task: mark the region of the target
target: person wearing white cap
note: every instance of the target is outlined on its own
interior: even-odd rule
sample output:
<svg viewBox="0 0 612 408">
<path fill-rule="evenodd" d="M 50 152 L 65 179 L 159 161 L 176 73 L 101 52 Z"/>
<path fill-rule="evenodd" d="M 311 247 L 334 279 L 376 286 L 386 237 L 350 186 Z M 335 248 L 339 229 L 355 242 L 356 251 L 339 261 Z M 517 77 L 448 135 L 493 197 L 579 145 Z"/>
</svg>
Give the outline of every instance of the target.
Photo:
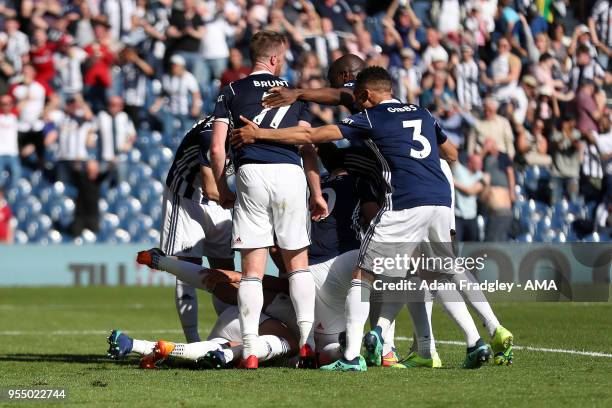
<svg viewBox="0 0 612 408">
<path fill-rule="evenodd" d="M 184 134 L 189 128 L 200 114 L 201 106 L 201 96 L 198 83 L 196 79 L 191 73 L 186 70 L 186 59 L 177 53 L 170 58 L 170 72 L 162 77 L 162 91 L 158 98 L 150 109 L 151 114 L 155 115 L 161 108 L 163 131 L 166 136 L 175 137 L 177 133 Z M 180 124 L 178 130 L 176 124 L 178 120 Z"/>
</svg>

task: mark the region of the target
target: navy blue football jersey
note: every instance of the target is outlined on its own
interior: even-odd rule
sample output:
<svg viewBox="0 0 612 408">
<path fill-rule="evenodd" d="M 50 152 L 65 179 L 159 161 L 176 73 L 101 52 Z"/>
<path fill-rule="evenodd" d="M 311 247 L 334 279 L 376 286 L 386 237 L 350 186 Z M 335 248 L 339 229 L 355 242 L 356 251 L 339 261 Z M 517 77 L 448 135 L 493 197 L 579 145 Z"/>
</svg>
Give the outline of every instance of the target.
<svg viewBox="0 0 612 408">
<path fill-rule="evenodd" d="M 174 160 L 169 170 L 166 180 L 166 184 L 170 191 L 183 197 L 189 198 L 199 202 L 203 197 L 200 172 L 200 167 L 205 166 L 210 167 L 209 154 L 212 132 L 213 116 L 208 116 L 195 124 L 185 135 L 176 151 Z"/>
<path fill-rule="evenodd" d="M 284 128 L 296 126 L 302 121 L 311 122 L 311 116 L 304 102 L 298 101 L 291 105 L 272 109 L 262 107 L 262 100 L 270 88 L 278 86 L 289 87 L 289 83 L 285 80 L 266 72 L 252 74 L 247 77 L 231 83 L 222 90 L 217 100 L 214 113 L 216 120 L 227 121 L 231 129 L 243 127 L 244 123 L 240 119 L 241 115 L 256 123 L 262 128 Z M 285 163 L 301 165 L 297 146 L 268 142 L 259 141 L 252 144 L 247 144 L 232 152 L 232 158 L 236 166 L 248 163 Z"/>
<path fill-rule="evenodd" d="M 311 244 L 308 250 L 309 264 L 315 264 L 324 262 L 348 251 L 359 248 L 359 243 L 357 239 L 357 233 L 353 225 L 353 218 L 359 207 L 359 195 L 356 180 L 352 175 L 343 175 L 324 179 L 321 184 L 321 190 L 328 204 L 329 215 L 324 219 L 311 223 Z"/>
<path fill-rule="evenodd" d="M 436 205 L 451 207 L 451 193 L 449 184 L 441 169 L 438 145 L 444 143 L 447 138 L 437 122 L 427 110 L 413 104 L 403 104 L 396 100 L 391 100 L 380 104 L 375 107 L 351 116 L 343 120 L 339 127 L 344 137 L 350 141 L 352 145 L 361 142 L 376 155 L 387 191 L 383 207 L 390 210 L 401 210 L 419 206 Z"/>
</svg>

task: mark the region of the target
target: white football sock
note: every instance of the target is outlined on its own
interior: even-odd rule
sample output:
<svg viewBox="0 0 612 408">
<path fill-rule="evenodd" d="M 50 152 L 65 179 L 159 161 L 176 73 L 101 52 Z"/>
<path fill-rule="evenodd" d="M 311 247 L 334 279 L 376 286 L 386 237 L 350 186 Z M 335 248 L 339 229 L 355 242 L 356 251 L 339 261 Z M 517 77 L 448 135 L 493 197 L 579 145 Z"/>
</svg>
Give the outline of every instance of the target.
<svg viewBox="0 0 612 408">
<path fill-rule="evenodd" d="M 281 356 L 288 355 L 290 351 L 290 346 L 288 342 L 283 338 L 277 336 L 271 335 L 263 335 L 259 337 L 259 350 L 257 355 L 259 362 L 271 360 L 277 357 Z"/>
<path fill-rule="evenodd" d="M 243 350 L 243 346 L 241 345 L 231 347 L 222 349 L 222 353 L 223 353 L 226 364 L 234 361 L 239 358 L 242 354 Z"/>
<path fill-rule="evenodd" d="M 432 333 L 430 318 L 428 315 L 428 308 L 425 301 L 420 301 L 418 302 L 408 302 L 407 304 L 413 323 L 414 331 L 416 335 L 417 347 L 417 351 L 418 355 L 424 358 L 431 359 L 433 354 L 436 352 L 435 344 Z"/>
<path fill-rule="evenodd" d="M 383 345 L 383 353 L 382 351 L 383 356 L 388 354 L 390 352 L 395 348 L 394 342 L 395 324 L 395 320 L 394 320 L 383 335 L 384 342 Z"/>
<path fill-rule="evenodd" d="M 394 329 L 389 331 L 394 324 L 396 318 L 399 313 L 404 306 L 404 303 L 394 302 L 386 302 L 381 305 L 380 310 L 380 314 L 375 325 L 381 327 L 381 334 L 386 344 L 388 336 L 390 338 L 391 345 L 393 343 Z"/>
<path fill-rule="evenodd" d="M 146 355 L 151 353 L 154 349 L 156 344 L 156 342 L 146 341 L 148 340 L 143 340 L 133 339 L 132 352 L 135 353 L 142 355 Z"/>
<path fill-rule="evenodd" d="M 204 286 L 203 281 L 206 274 L 201 272 L 207 268 L 190 262 L 180 260 L 170 257 L 166 257 L 157 255 L 153 255 L 152 268 L 158 270 L 165 271 L 176 276 L 178 281 L 180 280 L 198 289 L 209 290 Z"/>
<path fill-rule="evenodd" d="M 347 345 L 344 356 L 347 360 L 352 360 L 360 355 L 364 326 L 368 319 L 370 305 L 369 300 L 371 289 L 371 284 L 367 281 L 356 279 L 351 280 L 351 287 L 348 292 L 345 305 L 346 323 Z M 362 297 L 367 300 L 362 302 Z"/>
<path fill-rule="evenodd" d="M 263 295 L 262 282 L 259 278 L 243 276 L 241 280 L 238 292 L 239 319 L 243 342 L 243 359 L 251 355 L 257 355 L 258 333 L 260 316 L 263 305 Z"/>
<path fill-rule="evenodd" d="M 495 331 L 500 324 L 483 292 L 478 289 L 469 289 L 471 290 L 461 291 L 465 298 L 474 309 L 485 326 L 491 338 L 494 335 Z M 479 282 L 471 272 L 466 271 L 462 274 L 458 274 L 454 275 L 453 279 L 459 288 L 461 280 L 462 280 L 477 284 Z"/>
<path fill-rule="evenodd" d="M 455 321 L 464 334 L 466 341 L 467 347 L 473 347 L 480 338 L 480 335 L 463 299 L 458 291 L 454 290 L 439 290 L 435 295 L 451 318 Z"/>
<path fill-rule="evenodd" d="M 198 305 L 196 288 L 178 279 L 176 280 L 175 295 L 175 301 L 176 307 L 186 339 L 188 343 L 199 342 L 200 338 L 198 331 Z"/>
<path fill-rule="evenodd" d="M 208 341 L 202 341 L 204 342 L 188 343 L 175 343 L 175 348 L 170 354 L 171 357 L 179 358 L 187 360 L 195 361 L 199 358 L 203 356 L 210 351 L 223 349 L 219 343 Z"/>
<path fill-rule="evenodd" d="M 315 283 L 311 273 L 308 269 L 304 269 L 291 272 L 288 274 L 289 288 L 290 295 L 296 315 L 300 334 L 299 347 L 301 347 L 305 344 L 309 345 L 313 351 L 315 350 L 314 337 L 314 314 L 316 291 Z"/>
</svg>

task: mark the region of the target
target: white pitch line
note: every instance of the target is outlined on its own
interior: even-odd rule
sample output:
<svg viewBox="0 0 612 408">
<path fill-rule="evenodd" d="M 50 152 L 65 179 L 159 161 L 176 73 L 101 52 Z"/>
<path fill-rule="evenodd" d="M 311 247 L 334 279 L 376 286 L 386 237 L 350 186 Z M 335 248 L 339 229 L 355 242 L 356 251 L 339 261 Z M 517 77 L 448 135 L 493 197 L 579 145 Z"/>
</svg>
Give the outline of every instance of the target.
<svg viewBox="0 0 612 408">
<path fill-rule="evenodd" d="M 534 351 L 539 352 L 554 353 L 558 353 L 576 355 L 595 357 L 599 357 L 612 358 L 612 354 L 599 352 L 583 351 L 567 349 L 563 349 L 545 348 L 540 347 L 524 346 L 514 345 L 512 349 L 521 350 Z M 450 340 L 437 340 L 436 338 L 435 342 L 441 344 L 452 345 L 456 345 L 465 347 L 465 342 Z M 405 341 L 413 340 L 413 339 L 401 336 L 396 336 L 396 340 Z"/>
<path fill-rule="evenodd" d="M 86 335 L 108 335 L 111 330 L 77 330 L 73 331 L 67 330 L 45 331 L 12 331 L 0 331 L 0 336 L 27 336 L 31 335 L 38 336 L 47 336 Z M 556 353 L 594 357 L 612 358 L 612 354 L 608 353 L 585 351 L 566 349 L 560 349 L 515 345 L 512 347 L 517 350 L 523 350 L 550 353 Z M 131 332 L 151 334 L 182 334 L 183 330 L 173 329 L 158 329 L 154 330 L 126 330 L 126 332 Z M 465 346 L 465 342 L 453 340 L 435 340 L 436 343 L 448 345 Z M 409 341 L 413 339 L 402 336 L 396 336 L 396 340 L 401 341 Z M 201 330 L 206 331 L 207 327 Z"/>
</svg>

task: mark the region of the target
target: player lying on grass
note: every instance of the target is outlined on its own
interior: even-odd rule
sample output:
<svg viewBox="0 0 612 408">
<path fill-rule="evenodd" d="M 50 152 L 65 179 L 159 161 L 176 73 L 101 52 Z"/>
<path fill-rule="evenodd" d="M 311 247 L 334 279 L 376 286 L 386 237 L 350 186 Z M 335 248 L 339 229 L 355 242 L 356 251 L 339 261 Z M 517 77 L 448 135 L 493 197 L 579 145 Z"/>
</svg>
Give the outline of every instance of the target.
<svg viewBox="0 0 612 408">
<path fill-rule="evenodd" d="M 137 261 L 155 269 L 172 271 L 180 279 L 196 288 L 207 290 L 217 298 L 216 304 L 219 314 L 216 323 L 206 341 L 190 343 L 176 343 L 161 340 L 157 342 L 133 339 L 118 330 L 113 330 L 108 340 L 110 346 L 108 353 L 111 358 L 120 359 L 133 352 L 144 356 L 139 364 L 143 368 L 154 368 L 167 359 L 181 359 L 199 363 L 202 368 L 217 368 L 234 363 L 241 355 L 242 350 L 240 328 L 236 303 L 237 297 L 237 284 L 242 276 L 239 272 L 209 269 L 166 256 L 158 248 L 138 253 Z M 261 362 L 273 361 L 281 357 L 289 357 L 298 352 L 296 334 L 298 330 L 295 324 L 295 315 L 287 291 L 286 282 L 275 277 L 265 277 L 264 282 L 264 304 L 259 326 L 261 334 L 256 354 Z"/>
<path fill-rule="evenodd" d="M 362 298 L 368 299 L 375 276 L 374 262 L 379 258 L 394 258 L 398 253 L 412 255 L 418 244 L 426 239 L 444 244 L 448 256 L 453 256 L 449 231 L 451 198 L 449 185 L 440 167 L 439 157 L 452 161 L 456 160 L 458 154 L 429 112 L 417 106 L 402 104 L 391 97 L 391 76 L 381 67 L 371 67 L 362 71 L 357 78 L 354 95 L 358 107 L 365 109 L 362 113 L 346 118 L 340 126 L 330 125 L 314 129 L 289 128 L 285 129 L 260 129 L 246 118 L 240 118 L 249 125 L 233 131 L 232 144 L 238 146 L 258 140 L 265 140 L 283 143 L 319 143 L 346 138 L 352 142 L 364 144 L 375 153 L 382 168 L 387 190 L 384 205 L 370 225 L 360 249 L 359 264 L 355 271 L 346 303 L 347 335 L 347 348 L 342 359 L 324 369 L 347 371 L 361 371 L 361 359 L 359 354 L 362 338 L 363 328 L 369 312 L 369 301 L 361 302 Z M 410 310 L 423 358 L 431 359 L 431 330 L 424 302 L 410 302 Z M 490 357 L 489 347 L 479 336 L 473 321 L 463 322 L 478 339 L 474 344 L 469 344 L 464 367 L 477 368 Z M 400 268 L 382 271 L 386 276 L 403 277 L 407 271 Z M 396 319 L 394 315 L 385 317 L 391 322 Z M 452 269 L 446 273 L 456 273 Z"/>
</svg>

